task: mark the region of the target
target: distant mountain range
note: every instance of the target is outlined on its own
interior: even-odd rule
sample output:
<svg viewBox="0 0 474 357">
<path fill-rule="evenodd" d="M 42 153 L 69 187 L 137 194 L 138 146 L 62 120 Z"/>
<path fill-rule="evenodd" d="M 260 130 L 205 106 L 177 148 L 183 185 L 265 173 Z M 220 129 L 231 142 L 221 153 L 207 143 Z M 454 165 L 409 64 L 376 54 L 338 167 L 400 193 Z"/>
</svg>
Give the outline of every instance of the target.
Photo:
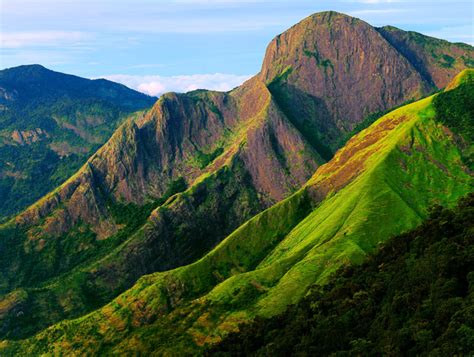
<svg viewBox="0 0 474 357">
<path fill-rule="evenodd" d="M 28 65 L 0 70 L 0 221 L 13 214 L 19 212 L 67 179 L 107 140 L 122 121 L 133 112 L 151 107 L 156 99 L 129 89 L 122 85 L 105 80 L 90 80 L 49 70 L 39 65 Z"/>
<path fill-rule="evenodd" d="M 152 99 L 106 81 L 87 81 L 83 83 L 112 86 L 107 90 L 78 85 L 54 86 L 54 98 L 73 97 L 72 103 L 83 103 L 83 96 L 70 94 L 97 95 L 118 111 L 98 110 L 113 119 L 99 121 L 103 140 L 118 126 L 106 143 L 92 155 L 72 177 L 0 227 L 0 337 L 0 354 L 34 355 L 39 354 L 201 354 L 258 317 L 269 317 L 283 313 L 290 304 L 298 303 L 314 284 L 326 284 L 342 266 L 362 263 L 381 243 L 424 222 L 432 205 L 452 206 L 472 190 L 474 98 L 474 48 L 388 27 L 375 28 L 358 19 L 331 11 L 310 16 L 273 40 L 268 47 L 260 73 L 231 92 L 195 91 L 184 94 L 166 93 L 150 109 L 144 110 Z M 89 113 L 78 120 L 76 110 L 71 118 L 64 113 L 61 133 L 80 133 L 78 123 L 90 123 L 80 129 L 97 132 Z M 47 100 L 31 107 L 31 112 L 41 108 L 57 115 Z M 22 91 L 2 84 L 9 101 Z M 30 145 L 23 134 L 23 143 L 3 143 L 6 148 Z M 19 67 L 16 71 L 36 71 L 50 73 L 42 68 Z M 35 75 L 13 75 L 19 84 Z M 28 97 L 43 98 L 31 85 Z"/>
</svg>

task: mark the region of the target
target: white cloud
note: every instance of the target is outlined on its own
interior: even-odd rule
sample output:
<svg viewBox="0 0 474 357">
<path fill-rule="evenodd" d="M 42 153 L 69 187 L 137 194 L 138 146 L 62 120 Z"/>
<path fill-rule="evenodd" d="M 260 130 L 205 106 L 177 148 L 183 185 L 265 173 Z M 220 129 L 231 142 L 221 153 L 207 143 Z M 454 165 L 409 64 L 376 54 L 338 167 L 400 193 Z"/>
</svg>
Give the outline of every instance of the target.
<svg viewBox="0 0 474 357">
<path fill-rule="evenodd" d="M 349 12 L 349 15 L 355 16 L 372 15 L 381 15 L 397 13 L 405 12 L 408 10 L 404 9 L 399 9 L 391 8 L 389 9 L 370 9 L 353 11 Z"/>
<path fill-rule="evenodd" d="M 127 75 L 121 74 L 109 75 L 100 77 L 123 84 L 129 87 L 150 95 L 157 96 L 166 92 L 172 91 L 177 92 L 186 92 L 198 89 L 208 89 L 222 91 L 227 91 L 238 86 L 251 77 L 250 75 L 241 75 L 216 73 L 214 74 L 200 74 L 172 76 L 147 75 L 143 76 L 137 75 Z"/>
<path fill-rule="evenodd" d="M 434 37 L 439 38 L 445 39 L 449 41 L 460 41 L 471 44 L 474 42 L 474 25 L 466 25 L 464 26 L 443 27 L 438 30 L 434 31 L 426 32 L 426 35 Z"/>
<path fill-rule="evenodd" d="M 82 41 L 90 38 L 90 34 L 76 31 L 33 31 L 29 32 L 0 32 L 0 43 L 2 48 L 17 48 L 32 47 L 55 46 L 63 44 L 73 45 L 78 44 Z"/>
</svg>

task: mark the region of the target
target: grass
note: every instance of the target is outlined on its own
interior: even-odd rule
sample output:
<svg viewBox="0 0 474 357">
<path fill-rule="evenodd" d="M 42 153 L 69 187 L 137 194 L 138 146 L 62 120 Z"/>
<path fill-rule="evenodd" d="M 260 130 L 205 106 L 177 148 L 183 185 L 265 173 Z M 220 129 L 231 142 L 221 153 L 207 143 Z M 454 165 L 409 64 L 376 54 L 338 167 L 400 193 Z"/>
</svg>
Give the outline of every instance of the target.
<svg viewBox="0 0 474 357">
<path fill-rule="evenodd" d="M 217 147 L 217 148 L 210 152 L 211 153 L 206 153 L 199 150 L 197 150 L 197 153 L 195 157 L 195 160 L 199 169 L 204 169 L 225 151 L 222 147 Z"/>
</svg>

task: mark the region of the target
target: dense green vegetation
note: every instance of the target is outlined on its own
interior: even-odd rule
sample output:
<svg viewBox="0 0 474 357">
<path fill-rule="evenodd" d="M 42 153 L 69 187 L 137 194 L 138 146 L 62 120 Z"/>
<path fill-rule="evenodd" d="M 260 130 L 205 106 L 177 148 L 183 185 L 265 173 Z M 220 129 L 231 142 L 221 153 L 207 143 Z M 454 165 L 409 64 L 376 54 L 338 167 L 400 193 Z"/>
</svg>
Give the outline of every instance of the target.
<svg viewBox="0 0 474 357">
<path fill-rule="evenodd" d="M 108 201 L 108 207 L 112 214 L 111 218 L 122 226 L 118 232 L 105 240 L 96 240 L 94 234 L 82 225 L 60 240 L 54 239 L 40 251 L 19 252 L 21 265 L 12 264 L 18 257 L 12 255 L 25 239 L 22 233 L 12 228 L 0 231 L 0 245 L 12 253 L 4 255 L 7 262 L 0 260 L 6 275 L 11 276 L 13 282 L 18 288 L 11 293 L 1 296 L 2 303 L 14 308 L 1 318 L 0 335 L 11 339 L 24 338 L 58 321 L 83 315 L 102 306 L 133 285 L 140 276 L 156 271 L 162 271 L 195 261 L 207 252 L 242 222 L 250 218 L 260 210 L 256 193 L 251 189 L 250 177 L 242 169 L 242 165 L 235 164 L 232 168 L 225 167 L 216 173 L 205 177 L 200 182 L 184 192 L 164 201 L 173 192 L 179 192 L 186 187 L 182 177 L 172 181 L 162 199 L 141 206 Z M 61 256 L 56 255 L 56 247 L 67 245 Z M 24 270 L 37 279 L 24 281 Z M 58 262 L 58 269 L 51 270 L 49 262 Z M 150 219 L 150 208 L 160 205 L 153 213 Z M 157 227 L 152 224 L 155 219 L 159 222 Z M 46 263 L 38 268 L 41 259 Z M 89 232 L 92 239 L 87 239 Z"/>
<path fill-rule="evenodd" d="M 166 202 L 166 200 L 175 194 L 186 190 L 187 185 L 183 177 L 180 177 L 171 181 L 162 197 L 142 205 L 131 203 L 124 204 L 124 203 L 108 201 L 108 207 L 116 223 L 123 224 L 127 227 L 128 231 L 124 233 L 124 237 L 128 237 L 132 233 L 138 228 L 144 224 L 152 211 Z"/>
<path fill-rule="evenodd" d="M 465 71 L 464 73 L 465 78 L 459 78 L 460 81 L 464 81 L 464 83 L 453 90 L 448 90 L 439 94 L 433 101 L 436 112 L 436 118 L 445 125 L 449 127 L 452 131 L 463 136 L 464 140 L 470 143 L 474 142 L 474 71 Z"/>
<path fill-rule="evenodd" d="M 438 95 L 433 101 L 433 105 L 436 111 L 436 119 L 451 129 L 455 133 L 462 137 L 463 154 L 465 163 L 469 166 L 471 170 L 474 170 L 474 149 L 472 144 L 474 140 L 474 71 L 463 71 L 455 81 L 461 81 L 462 85 L 453 90 L 448 90 Z"/>
<path fill-rule="evenodd" d="M 123 242 L 143 226 L 153 210 L 165 203 L 174 194 L 184 191 L 187 187 L 183 178 L 178 178 L 170 183 L 166 191 L 161 198 L 153 200 L 143 205 L 139 205 L 132 203 L 125 204 L 117 201 L 107 200 L 107 208 L 111 215 L 110 219 L 119 227 L 118 231 L 106 240 L 97 239 L 96 235 L 87 224 L 79 224 L 60 239 L 50 239 L 39 252 L 17 249 L 27 242 L 26 233 L 21 229 L 7 226 L 0 230 L 0 243 L 5 253 L 0 256 L 0 263 L 3 268 L 2 281 L 8 282 L 7 286 L 0 286 L 0 292 L 5 291 L 18 287 L 27 287 L 34 288 L 44 285 L 45 281 L 69 271 L 73 268 L 99 259 Z"/>
<path fill-rule="evenodd" d="M 115 248 L 132 236 L 143 226 L 153 210 L 165 203 L 170 197 L 185 190 L 187 186 L 183 178 L 178 178 L 170 183 L 165 193 L 161 198 L 140 206 L 132 203 L 125 204 L 118 202 L 108 201 L 107 206 L 112 218 L 121 228 L 117 233 L 105 240 L 98 240 L 95 233 L 86 225 L 80 224 L 70 231 L 63 239 L 55 240 L 54 244 L 48 244 L 37 254 L 28 253 L 15 249 L 25 238 L 25 232 L 14 228 L 0 230 L 0 245 L 7 251 L 25 256 L 15 257 L 10 254 L 0 255 L 6 259 L 18 259 L 22 263 L 4 272 L 3 278 L 10 276 L 11 287 L 19 287 L 7 296 L 13 296 L 20 314 L 14 313 L 7 318 L 3 317 L 0 333 L 10 337 L 25 337 L 36 331 L 47 321 L 68 317 L 72 310 L 77 315 L 101 306 L 104 302 L 104 296 L 111 298 L 113 293 L 97 289 L 89 272 L 94 262 L 103 258 Z M 68 302 L 68 297 L 74 291 L 75 296 Z M 9 266 L 5 261 L 0 260 L 3 267 Z M 9 288 L 8 286 L 1 286 L 0 291 Z M 65 305 L 58 308 L 58 304 Z"/>
<path fill-rule="evenodd" d="M 49 148 L 47 143 L 42 142 L 31 145 L 20 146 L 16 145 L 0 145 L 0 171 L 4 172 L 3 178 L 0 174 L 0 222 L 6 219 L 8 215 L 19 211 L 29 205 L 36 198 L 43 196 L 63 182 L 84 163 L 85 155 L 72 153 L 62 158 L 55 152 Z M 97 148 L 97 145 L 92 145 L 91 152 Z M 11 177 L 5 172 L 12 172 Z"/>
<path fill-rule="evenodd" d="M 278 356 L 301 355 L 438 355 L 442 356 L 469 355 L 474 351 L 474 313 L 472 309 L 474 301 L 474 193 L 459 201 L 457 208 L 448 209 L 436 205 L 431 211 L 428 219 L 416 229 L 391 239 L 366 259 L 362 265 L 343 268 L 336 272 L 325 286 L 314 285 L 305 297 L 297 304 L 290 307 L 283 313 L 268 319 L 258 318 L 251 324 L 241 326 L 239 333 L 233 333 L 207 352 L 214 355 L 265 355 Z"/>
<path fill-rule="evenodd" d="M 205 153 L 200 151 L 197 152 L 196 159 L 198 166 L 200 169 L 204 169 L 206 167 L 213 161 L 224 152 L 224 149 L 221 147 L 216 148 L 216 149 L 209 153 Z"/>
</svg>

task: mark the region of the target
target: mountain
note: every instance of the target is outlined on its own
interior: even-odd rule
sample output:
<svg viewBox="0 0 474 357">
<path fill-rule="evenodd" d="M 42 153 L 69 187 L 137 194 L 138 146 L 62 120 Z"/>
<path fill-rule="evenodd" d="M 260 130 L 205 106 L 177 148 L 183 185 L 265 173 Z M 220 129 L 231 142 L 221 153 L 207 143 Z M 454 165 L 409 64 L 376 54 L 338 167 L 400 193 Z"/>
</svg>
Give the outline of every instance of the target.
<svg viewBox="0 0 474 357">
<path fill-rule="evenodd" d="M 410 126 L 416 122 L 419 107 L 431 108 L 431 99 L 403 109 L 408 114 L 395 120 L 384 120 L 385 124 L 370 135 L 349 141 L 343 150 L 334 155 L 350 134 L 371 123 L 376 113 L 418 98 L 438 88 L 428 82 L 407 58 L 370 25 L 342 14 L 327 12 L 313 15 L 270 42 L 261 72 L 238 88 L 226 93 L 200 90 L 184 94 L 169 93 L 162 96 L 150 110 L 138 113 L 127 119 L 81 169 L 55 190 L 0 227 L 0 336 L 11 338 L 25 338 L 61 320 L 82 316 L 103 306 L 134 285 L 141 276 L 215 258 L 218 265 L 202 263 L 178 271 L 205 285 L 189 293 L 208 292 L 216 283 L 237 272 L 250 270 L 316 206 L 334 193 L 350 185 L 355 178 L 389 192 L 386 184 L 376 181 L 365 171 L 366 160 L 382 160 L 398 142 L 399 138 L 408 134 L 398 126 L 398 120 Z M 448 173 L 439 174 L 433 182 L 423 182 L 423 175 L 437 169 L 417 156 L 412 158 L 415 172 L 422 172 L 412 194 L 424 184 L 433 189 L 415 201 L 413 213 L 396 200 L 403 218 L 395 227 L 387 226 L 382 239 L 420 222 L 428 205 L 436 199 L 449 204 L 465 192 L 469 177 L 460 165 L 458 149 L 439 128 L 428 126 L 428 135 L 439 135 L 444 146 L 434 148 L 434 158 Z M 346 215 L 356 201 L 347 193 L 345 200 L 334 203 L 334 214 Z M 467 57 L 474 58 L 473 48 L 454 44 Z M 373 164 L 373 169 L 390 178 L 390 168 Z M 228 252 L 225 248 L 233 239 L 241 234 L 249 236 L 249 241 L 240 237 Z M 454 68 L 447 69 L 453 79 L 457 66 L 466 67 L 460 56 Z M 437 189 L 454 185 L 453 193 L 441 195 Z M 274 297 L 284 309 L 288 301 L 284 293 L 282 298 Z M 292 297 L 297 300 L 307 285 L 303 285 Z M 362 259 L 364 250 L 356 250 L 353 255 Z M 360 219 L 364 220 L 366 207 L 362 206 Z M 163 288 L 180 291 L 180 285 Z M 392 139 L 377 141 L 385 134 Z M 444 149 L 452 156 L 443 158 Z M 374 241 L 366 243 L 370 251 Z M 276 207 L 263 211 L 282 200 Z M 310 179 L 310 184 L 300 189 Z"/>
<path fill-rule="evenodd" d="M 474 234 L 474 195 L 471 194 L 452 210 L 437 206 L 430 214 L 429 218 L 419 227 L 400 236 L 393 237 L 374 254 L 369 256 L 361 266 L 343 268 L 334 274 L 325 286 L 312 286 L 309 294 L 282 314 L 268 319 L 259 319 L 249 325 L 240 327 L 241 331 L 230 335 L 207 353 L 211 355 L 266 355 L 278 356 L 299 354 L 318 355 L 344 354 L 349 355 L 469 355 L 474 348 L 472 341 L 472 303 L 474 296 L 472 273 L 474 269 Z"/>
<path fill-rule="evenodd" d="M 433 205 L 453 206 L 459 198 L 473 191 L 473 177 L 463 160 L 463 153 L 472 149 L 472 143 L 462 144 L 473 123 L 459 124 L 454 134 L 445 124 L 444 109 L 464 114 L 474 102 L 474 70 L 461 73 L 449 90 L 402 107 L 389 113 L 355 136 L 326 164 L 319 167 L 309 181 L 294 194 L 247 221 L 201 259 L 189 265 L 141 277 L 134 286 L 100 309 L 77 319 L 59 323 L 24 341 L 4 341 L 5 353 L 26 354 L 57 353 L 94 354 L 201 354 L 204 347 L 220 342 L 228 333 L 238 331 L 239 325 L 258 317 L 270 317 L 283 312 L 289 304 L 299 303 L 313 284 L 327 284 L 331 275 L 345 265 L 360 263 L 383 242 L 394 236 L 417 226 L 429 217 L 429 207 Z M 456 108 L 468 94 L 467 108 Z"/>
<path fill-rule="evenodd" d="M 267 49 L 260 77 L 265 82 L 289 119 L 300 129 L 328 160 L 339 146 L 342 138 L 371 114 L 383 111 L 445 87 L 462 69 L 473 67 L 473 47 L 465 44 L 454 44 L 412 32 L 407 32 L 393 28 L 375 28 L 358 19 L 334 12 L 323 12 L 307 18 L 272 40 Z M 443 59 L 449 57 L 449 66 Z"/>
<path fill-rule="evenodd" d="M 136 111 L 150 107 L 156 99 L 129 89 L 122 85 L 105 80 L 90 80 L 49 70 L 39 65 L 29 65 L 0 70 L 0 221 L 11 215 L 20 211 L 59 185 L 75 172 L 99 146 L 105 142 L 125 117 Z"/>
</svg>

